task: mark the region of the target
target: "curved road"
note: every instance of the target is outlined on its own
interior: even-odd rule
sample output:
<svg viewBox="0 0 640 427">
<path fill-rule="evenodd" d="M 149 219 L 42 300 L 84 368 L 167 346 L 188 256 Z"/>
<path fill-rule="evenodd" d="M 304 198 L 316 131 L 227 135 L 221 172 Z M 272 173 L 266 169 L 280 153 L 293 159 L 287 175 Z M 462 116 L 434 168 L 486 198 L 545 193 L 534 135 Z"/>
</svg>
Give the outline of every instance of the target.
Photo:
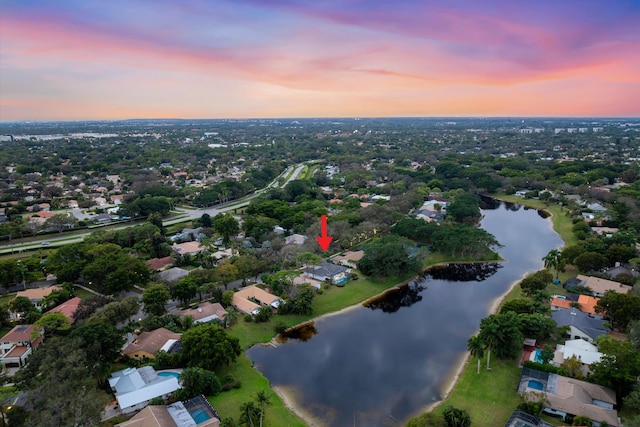
<svg viewBox="0 0 640 427">
<path fill-rule="evenodd" d="M 163 221 L 163 225 L 170 225 L 190 221 L 194 219 L 199 218 L 206 213 L 213 217 L 218 214 L 238 208 L 246 206 L 255 198 L 267 191 L 274 188 L 283 188 L 291 181 L 298 178 L 307 164 L 315 161 L 310 161 L 294 166 L 290 166 L 267 186 L 243 198 L 213 207 L 196 209 L 178 208 L 173 210 L 179 213 L 173 217 Z M 36 239 L 25 243 L 16 243 L 0 245 L 0 255 L 44 248 L 56 247 L 69 244 L 81 242 L 88 236 L 100 227 L 87 232 L 71 235 L 63 233 L 55 236 L 50 235 L 37 237 Z M 122 224 L 107 226 L 109 230 L 115 230 L 122 229 L 139 224 L 139 222 L 130 222 Z M 281 185 L 278 184 L 283 177 L 287 177 L 285 182 Z"/>
</svg>

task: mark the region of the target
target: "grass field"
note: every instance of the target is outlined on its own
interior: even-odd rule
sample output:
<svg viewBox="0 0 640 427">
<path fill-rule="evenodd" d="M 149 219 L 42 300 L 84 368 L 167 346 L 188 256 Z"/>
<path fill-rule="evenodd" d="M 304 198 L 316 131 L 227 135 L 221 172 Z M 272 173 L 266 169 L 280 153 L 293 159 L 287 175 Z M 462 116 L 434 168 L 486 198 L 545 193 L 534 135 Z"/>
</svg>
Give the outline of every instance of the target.
<svg viewBox="0 0 640 427">
<path fill-rule="evenodd" d="M 221 372 L 218 377 L 223 377 L 228 373 L 233 374 L 237 379 L 241 381 L 242 386 L 238 389 L 233 389 L 208 398 L 213 407 L 221 414 L 223 418 L 231 417 L 238 421 L 240 414 L 240 406 L 244 403 L 254 398 L 257 391 L 262 390 L 267 391 L 270 395 L 270 400 L 271 404 L 266 408 L 263 427 L 303 427 L 307 425 L 286 407 L 278 395 L 270 389 L 268 380 L 258 371 L 252 367 L 250 360 L 243 356 L 241 356 L 236 363 Z"/>
</svg>

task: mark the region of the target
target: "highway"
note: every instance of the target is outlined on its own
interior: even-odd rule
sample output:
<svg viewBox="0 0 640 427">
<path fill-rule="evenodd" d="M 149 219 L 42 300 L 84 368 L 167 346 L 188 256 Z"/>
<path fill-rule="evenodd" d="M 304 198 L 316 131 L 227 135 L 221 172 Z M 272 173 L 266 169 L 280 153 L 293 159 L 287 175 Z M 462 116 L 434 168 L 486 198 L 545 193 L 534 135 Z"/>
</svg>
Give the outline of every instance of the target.
<svg viewBox="0 0 640 427">
<path fill-rule="evenodd" d="M 213 217 L 220 213 L 222 213 L 246 206 L 254 199 L 270 189 L 285 187 L 290 181 L 297 179 L 310 161 L 300 164 L 294 166 L 290 166 L 269 184 L 265 187 L 245 197 L 226 203 L 207 208 L 193 209 L 180 207 L 174 209 L 174 215 L 163 221 L 163 225 L 167 226 L 190 221 L 199 218 L 205 213 Z M 57 235 L 38 236 L 28 242 L 17 242 L 7 243 L 0 245 L 0 255 L 61 246 L 69 244 L 81 242 L 89 235 L 95 231 L 105 229 L 104 227 L 97 227 L 85 232 L 71 235 L 63 232 Z M 139 220 L 138 222 L 130 222 L 111 225 L 106 225 L 106 230 L 112 231 L 126 228 L 140 224 Z M 279 181 L 286 177 L 286 181 L 279 185 Z"/>
</svg>

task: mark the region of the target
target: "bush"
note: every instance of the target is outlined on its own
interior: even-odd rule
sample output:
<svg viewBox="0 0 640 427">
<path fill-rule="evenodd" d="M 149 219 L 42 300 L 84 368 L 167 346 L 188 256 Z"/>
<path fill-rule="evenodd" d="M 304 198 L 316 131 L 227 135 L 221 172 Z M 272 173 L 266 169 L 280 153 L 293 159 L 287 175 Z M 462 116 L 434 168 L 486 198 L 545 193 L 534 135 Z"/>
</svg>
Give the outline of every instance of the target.
<svg viewBox="0 0 640 427">
<path fill-rule="evenodd" d="M 253 317 L 251 315 L 247 314 L 246 316 L 245 314 L 244 321 L 248 323 L 249 323 L 253 321 Z"/>
<path fill-rule="evenodd" d="M 281 321 L 277 321 L 274 326 L 274 330 L 276 334 L 280 334 L 284 332 L 286 329 L 287 328 L 285 323 Z"/>
<path fill-rule="evenodd" d="M 523 365 L 523 366 L 528 368 L 533 369 L 544 372 L 555 373 L 557 374 L 559 370 L 558 368 L 554 366 L 549 364 L 545 364 L 532 361 L 525 361 Z"/>
<path fill-rule="evenodd" d="M 271 307 L 271 306 L 266 305 L 268 306 L 261 306 L 258 311 L 258 312 L 255 316 L 255 321 L 258 322 L 265 322 L 269 321 L 272 317 L 273 315 L 273 311 Z"/>
</svg>

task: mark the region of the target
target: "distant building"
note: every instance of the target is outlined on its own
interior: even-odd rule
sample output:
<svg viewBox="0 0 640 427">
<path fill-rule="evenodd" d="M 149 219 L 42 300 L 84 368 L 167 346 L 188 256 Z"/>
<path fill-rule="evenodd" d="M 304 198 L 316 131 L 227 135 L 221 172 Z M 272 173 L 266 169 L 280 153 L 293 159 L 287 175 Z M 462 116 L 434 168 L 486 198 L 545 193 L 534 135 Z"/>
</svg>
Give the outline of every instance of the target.
<svg viewBox="0 0 640 427">
<path fill-rule="evenodd" d="M 42 327 L 37 327 L 33 325 L 17 325 L 0 339 L 0 363 L 6 367 L 24 367 L 27 359 L 42 341 Z"/>
<path fill-rule="evenodd" d="M 198 304 L 196 308 L 190 308 L 179 311 L 175 314 L 182 318 L 189 316 L 193 319 L 194 323 L 206 323 L 212 321 L 224 322 L 228 313 L 220 303 L 202 302 Z"/>
</svg>

